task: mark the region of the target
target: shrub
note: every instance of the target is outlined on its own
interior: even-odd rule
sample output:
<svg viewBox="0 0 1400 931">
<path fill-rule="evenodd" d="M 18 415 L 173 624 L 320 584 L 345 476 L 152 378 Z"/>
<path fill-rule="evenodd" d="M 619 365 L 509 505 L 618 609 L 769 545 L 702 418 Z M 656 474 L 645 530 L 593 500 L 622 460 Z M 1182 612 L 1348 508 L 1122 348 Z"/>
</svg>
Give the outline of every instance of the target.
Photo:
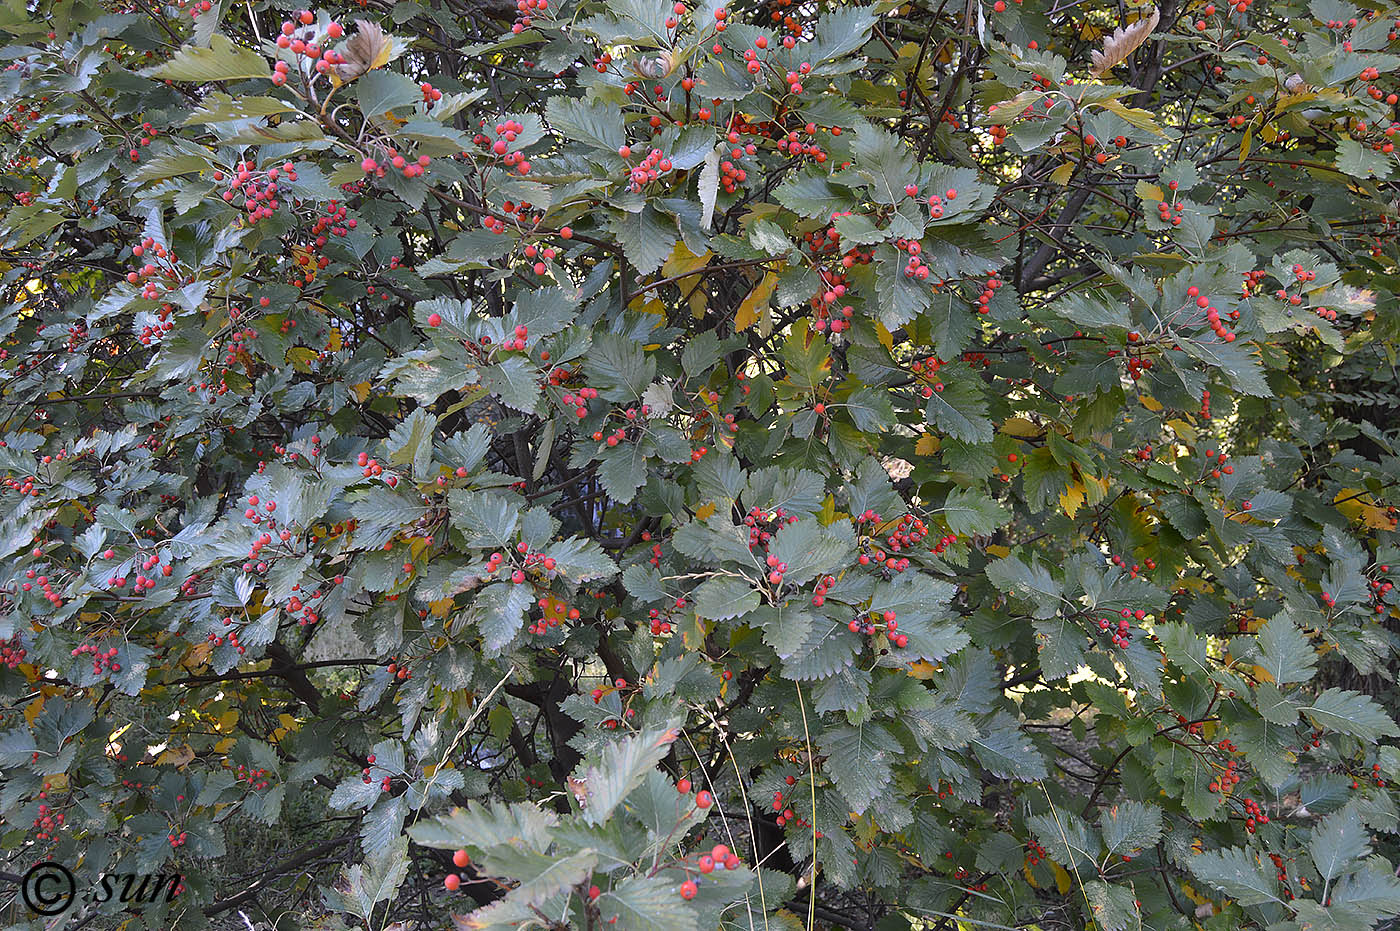
<svg viewBox="0 0 1400 931">
<path fill-rule="evenodd" d="M 0 801 L 9 874 L 50 858 L 78 872 L 181 872 L 181 894 L 124 917 L 125 927 L 199 928 L 239 910 L 287 923 L 337 911 L 352 927 L 419 926 L 668 929 L 731 927 L 1368 930 L 1398 916 L 1395 699 L 1396 447 L 1396 7 L 1329 0 L 1175 4 L 680 3 L 643 0 L 376 2 L 342 14 L 275 4 L 40 2 L 0 9 L 5 42 L 0 472 Z M 116 921 L 123 903 L 80 904 L 91 921 Z"/>
</svg>

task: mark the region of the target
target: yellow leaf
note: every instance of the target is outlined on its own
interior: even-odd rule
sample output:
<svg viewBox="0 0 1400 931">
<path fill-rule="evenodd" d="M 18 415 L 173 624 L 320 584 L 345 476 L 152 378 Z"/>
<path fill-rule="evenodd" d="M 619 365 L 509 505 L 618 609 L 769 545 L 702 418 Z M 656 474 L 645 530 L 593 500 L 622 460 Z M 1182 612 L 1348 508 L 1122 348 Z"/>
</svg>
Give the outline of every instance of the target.
<svg viewBox="0 0 1400 931">
<path fill-rule="evenodd" d="M 868 847 L 875 839 L 878 832 L 878 828 L 873 818 L 866 815 L 858 815 L 852 813 L 855 838 L 857 842 Z"/>
<path fill-rule="evenodd" d="M 1163 410 L 1163 405 L 1150 395 L 1139 395 L 1140 401 L 1144 407 L 1153 412 L 1159 412 Z"/>
<path fill-rule="evenodd" d="M 1148 131 L 1160 136 L 1165 136 L 1164 132 L 1154 118 L 1151 112 L 1143 109 L 1128 107 L 1120 101 L 1115 99 L 1110 99 L 1103 102 L 1105 108 L 1122 118 L 1135 127 Z"/>
<path fill-rule="evenodd" d="M 46 700 L 46 696 L 42 694 L 38 698 L 26 705 L 23 714 L 28 724 L 33 725 L 41 711 Z"/>
<path fill-rule="evenodd" d="M 343 338 L 341 330 L 336 327 L 332 327 L 330 333 L 326 349 L 327 352 L 337 352 L 343 347 Z"/>
<path fill-rule="evenodd" d="M 691 310 L 693 318 L 697 320 L 703 318 L 708 306 L 708 292 L 703 288 L 692 288 L 689 299 L 689 306 Z"/>
<path fill-rule="evenodd" d="M 155 760 L 155 765 L 172 765 L 178 768 L 183 768 L 196 758 L 196 754 L 192 748 L 187 744 L 179 748 L 170 748 L 161 753 Z"/>
<path fill-rule="evenodd" d="M 215 753 L 219 755 L 227 755 L 236 743 L 236 738 L 232 737 L 228 737 L 217 742 L 214 746 Z"/>
<path fill-rule="evenodd" d="M 1344 516 L 1361 522 L 1370 529 L 1385 530 L 1394 530 L 1396 525 L 1384 509 L 1376 506 L 1367 500 L 1368 494 L 1362 490 L 1343 488 L 1334 499 L 1337 510 Z"/>
<path fill-rule="evenodd" d="M 230 709 L 219 716 L 215 724 L 215 730 L 221 733 L 226 733 L 232 730 L 239 718 L 239 714 L 237 710 Z"/>
<path fill-rule="evenodd" d="M 926 680 L 930 679 L 935 675 L 937 670 L 935 666 L 927 661 L 921 660 L 916 662 L 911 663 L 907 671 L 909 676 L 922 680 Z"/>
<path fill-rule="evenodd" d="M 1077 472 L 1084 486 L 1086 500 L 1089 505 L 1096 505 L 1105 498 L 1111 485 L 1111 478 L 1097 478 Z"/>
<path fill-rule="evenodd" d="M 1190 444 L 1194 444 L 1197 438 L 1197 434 L 1195 428 L 1186 422 L 1179 419 L 1174 419 L 1167 422 L 1167 426 L 1171 428 L 1176 436 L 1181 439 Z"/>
<path fill-rule="evenodd" d="M 319 355 L 315 350 L 302 346 L 294 346 L 286 354 L 286 361 L 290 363 L 296 371 L 304 373 L 310 372 L 310 363 L 316 360 Z"/>
<path fill-rule="evenodd" d="M 1072 883 L 1068 874 L 1058 863 L 1051 862 L 1050 865 L 1054 874 L 1058 891 L 1063 895 L 1068 893 L 1072 887 Z"/>
<path fill-rule="evenodd" d="M 1144 200 L 1152 202 L 1159 202 L 1164 200 L 1164 193 L 1160 186 L 1151 184 L 1143 180 L 1139 180 L 1135 186 L 1134 190 L 1136 195 Z"/>
<path fill-rule="evenodd" d="M 430 609 L 433 616 L 441 618 L 446 616 L 451 611 L 455 601 L 453 598 L 446 598 L 430 602 Z"/>
<path fill-rule="evenodd" d="M 1023 873 L 1032 888 L 1039 888 L 1039 885 L 1035 878 L 1028 864 L 1027 866 L 1023 866 Z"/>
<path fill-rule="evenodd" d="M 363 403 L 369 395 L 372 386 L 369 382 L 360 382 L 349 387 L 354 395 L 358 403 Z"/>
<path fill-rule="evenodd" d="M 931 456 L 936 455 L 941 446 L 941 439 L 932 434 L 922 434 L 916 442 L 916 454 L 920 456 Z"/>
<path fill-rule="evenodd" d="M 300 723 L 293 716 L 287 713 L 283 713 L 278 716 L 279 724 L 288 731 L 293 731 L 299 729 Z"/>
<path fill-rule="evenodd" d="M 663 278 L 672 278 L 693 273 L 704 267 L 713 254 L 707 249 L 698 256 L 690 252 L 683 240 L 680 239 L 660 270 Z"/>
<path fill-rule="evenodd" d="M 1065 185 L 1073 173 L 1075 167 L 1075 163 L 1066 161 L 1051 172 L 1050 176 L 1050 180 L 1059 185 Z"/>
<path fill-rule="evenodd" d="M 1007 558 L 1010 554 L 1010 548 L 1004 545 L 996 544 L 989 544 L 984 550 L 988 553 L 999 558 Z"/>
<path fill-rule="evenodd" d="M 744 300 L 739 307 L 735 318 L 734 327 L 736 332 L 744 330 L 753 325 L 759 318 L 760 308 L 766 317 L 769 312 L 769 303 L 780 277 L 770 270 Z"/>
<path fill-rule="evenodd" d="M 1085 487 L 1077 481 L 1071 484 L 1059 496 L 1060 507 L 1068 517 L 1073 518 L 1085 500 Z"/>
<path fill-rule="evenodd" d="M 1042 434 L 1043 430 L 1028 419 L 1019 417 L 1008 418 L 999 431 L 1007 435 L 1025 438 L 1031 438 L 1038 437 Z"/>
<path fill-rule="evenodd" d="M 700 520 L 706 520 L 715 513 L 716 507 L 715 502 L 708 502 L 696 508 L 696 517 Z"/>
<path fill-rule="evenodd" d="M 891 333 L 884 327 L 882 323 L 877 320 L 874 323 L 876 335 L 879 342 L 886 347 L 887 350 L 893 352 L 893 338 Z"/>
</svg>

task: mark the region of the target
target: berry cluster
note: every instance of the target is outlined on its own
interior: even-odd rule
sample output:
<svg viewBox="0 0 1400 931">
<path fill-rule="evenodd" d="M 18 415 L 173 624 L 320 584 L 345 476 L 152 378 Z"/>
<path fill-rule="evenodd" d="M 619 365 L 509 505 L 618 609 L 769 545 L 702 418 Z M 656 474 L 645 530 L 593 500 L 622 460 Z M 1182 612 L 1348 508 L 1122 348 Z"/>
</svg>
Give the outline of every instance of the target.
<svg viewBox="0 0 1400 931">
<path fill-rule="evenodd" d="M 253 162 L 246 160 L 236 164 L 231 172 L 215 171 L 213 175 L 215 181 L 227 181 L 228 185 L 221 195 L 225 202 L 233 204 L 240 195 L 244 201 L 236 205 L 246 212 L 248 223 L 255 223 L 261 219 L 271 217 L 278 206 L 279 180 L 284 179 L 289 183 L 298 180 L 293 162 L 285 162 L 280 168 L 275 166 L 264 170 L 258 170 Z"/>
<path fill-rule="evenodd" d="M 668 620 L 663 620 L 659 609 L 650 609 L 648 613 L 649 625 L 650 631 L 653 636 L 668 634 L 672 633 L 672 625 Z M 655 548 L 659 550 L 659 546 Z"/>
<path fill-rule="evenodd" d="M 536 571 L 553 572 L 556 567 L 556 562 L 553 558 L 540 553 L 531 553 L 528 544 L 522 541 L 516 545 L 516 551 L 523 559 L 520 566 L 512 569 L 510 577 L 513 584 L 524 584 L 527 579 L 526 568 L 539 567 Z M 492 552 L 488 558 L 487 572 L 493 574 L 502 568 L 504 557 L 501 552 Z"/>
<path fill-rule="evenodd" d="M 580 619 L 580 611 L 576 608 L 568 608 L 564 602 L 546 596 L 538 599 L 537 606 L 542 610 L 542 617 L 528 626 L 529 633 L 539 635 L 547 633 L 549 629 L 558 627 L 565 618 L 572 622 Z"/>
<path fill-rule="evenodd" d="M 374 764 L 377 757 L 373 754 L 369 754 L 366 761 L 368 765 L 362 769 L 362 782 L 365 784 L 370 784 L 374 781 L 371 772 L 371 768 Z M 386 772 L 383 776 L 380 785 L 381 791 L 387 792 L 391 790 L 392 786 L 392 775 Z"/>
<path fill-rule="evenodd" d="M 158 131 L 151 123 L 147 122 L 142 124 L 142 132 L 145 134 L 137 136 L 137 146 L 130 149 L 128 156 L 132 162 L 138 162 L 140 159 L 140 154 L 139 147 L 144 147 L 149 146 L 150 142 L 158 136 Z"/>
<path fill-rule="evenodd" d="M 138 246 L 132 248 L 133 257 L 142 258 L 148 249 L 154 253 L 155 262 L 148 261 L 138 269 L 128 272 L 126 278 L 128 283 L 142 286 L 141 297 L 148 300 L 159 300 L 162 295 L 162 287 L 168 290 L 180 287 L 189 282 L 183 279 L 177 267 L 177 258 L 173 251 L 154 241 L 153 237 L 145 237 Z M 159 282 L 157 278 L 165 280 Z"/>
<path fill-rule="evenodd" d="M 635 165 L 629 165 L 627 169 L 628 189 L 634 193 L 639 192 L 648 184 L 655 181 L 662 175 L 672 171 L 672 163 L 659 148 L 653 148 Z M 623 145 L 618 150 L 619 156 L 630 162 L 632 151 L 630 145 Z"/>
<path fill-rule="evenodd" d="M 571 393 L 564 394 L 561 399 L 561 403 L 567 408 L 571 408 L 580 420 L 588 416 L 589 410 L 587 402 L 598 397 L 598 393 L 595 388 L 587 387 L 582 387 Z"/>
<path fill-rule="evenodd" d="M 879 547 L 875 542 L 882 520 L 879 514 L 868 509 L 856 518 L 858 523 L 871 525 L 862 532 L 861 551 L 857 558 L 858 564 L 862 566 L 875 565 L 891 572 L 900 573 L 909 568 L 910 560 L 902 557 L 896 558 Z"/>
<path fill-rule="evenodd" d="M 761 549 L 766 550 L 773 536 L 783 525 L 797 522 L 798 516 L 788 514 L 781 507 L 770 513 L 758 507 L 753 507 L 743 520 L 744 525 L 749 528 L 748 537 L 748 545 L 751 551 Z"/>
<path fill-rule="evenodd" d="M 531 168 L 522 151 L 512 150 L 511 145 L 517 141 L 520 134 L 524 132 L 524 125 L 510 118 L 495 125 L 494 132 L 497 137 L 494 141 L 483 133 L 476 134 L 472 139 L 477 146 L 488 147 L 491 154 L 501 158 L 504 165 L 509 168 L 513 168 L 521 175 L 527 175 Z M 480 128 L 485 128 L 487 122 L 483 119 L 480 124 Z M 495 224 L 486 224 L 488 228 L 493 228 Z M 503 232 L 503 226 L 497 232 Z M 485 219 L 495 219 L 489 216 Z"/>
<path fill-rule="evenodd" d="M 71 656 L 76 657 L 89 654 L 92 658 L 92 675 L 101 675 L 107 672 L 120 672 L 122 668 L 121 664 L 115 661 L 118 651 L 118 647 L 111 647 L 105 650 L 100 650 L 95 644 L 83 644 L 71 651 Z"/>
<path fill-rule="evenodd" d="M 1127 608 L 1122 608 L 1116 624 L 1108 618 L 1099 618 L 1098 625 L 1101 631 L 1110 632 L 1110 639 L 1114 646 L 1125 650 L 1132 640 L 1130 631 L 1132 620 L 1136 619 L 1140 622 L 1146 615 L 1142 608 L 1135 611 Z"/>
<path fill-rule="evenodd" d="M 517 16 L 511 28 L 512 33 L 518 34 L 522 32 L 533 24 L 533 18 L 545 13 L 548 8 L 548 0 L 516 0 Z"/>
<path fill-rule="evenodd" d="M 33 827 L 38 830 L 35 836 L 37 840 L 57 840 L 56 831 L 63 826 L 65 819 L 65 814 L 54 809 L 46 803 L 40 803 L 37 814 L 33 822 Z"/>
<path fill-rule="evenodd" d="M 900 648 L 907 646 L 908 638 L 906 634 L 898 633 L 898 624 L 896 611 L 886 610 L 882 612 L 858 615 L 848 622 L 848 628 L 852 633 L 856 633 L 871 637 L 881 630 L 885 632 L 891 644 Z"/>
<path fill-rule="evenodd" d="M 452 859 L 454 866 L 460 869 L 466 868 L 472 861 L 466 849 L 459 849 L 454 852 Z M 455 892 L 460 888 L 462 881 L 461 875 L 454 873 L 447 875 L 444 879 L 444 887 L 451 892 Z"/>
<path fill-rule="evenodd" d="M 0 665 L 14 671 L 26 658 L 27 652 L 22 643 L 20 636 L 17 632 L 7 640 L 0 642 Z"/>
<path fill-rule="evenodd" d="M 231 630 L 222 635 L 214 633 L 211 633 L 206 636 L 206 640 L 212 647 L 220 647 L 226 643 L 232 647 L 239 655 L 243 655 L 246 651 L 245 647 L 241 644 L 238 634 L 236 630 Z M 231 619 L 225 618 L 226 622 Z"/>
<path fill-rule="evenodd" d="M 695 870 L 702 875 L 709 875 L 718 870 L 738 870 L 741 864 L 741 859 L 724 844 L 715 844 L 710 852 L 697 857 Z M 698 884 L 692 879 L 688 878 L 681 883 L 679 891 L 682 898 L 688 900 L 693 899 L 698 893 Z M 689 876 L 689 866 L 686 861 L 681 862 Z"/>
<path fill-rule="evenodd" d="M 235 770 L 236 781 L 245 783 L 249 789 L 256 790 L 266 789 L 270 785 L 267 779 L 268 773 L 267 769 L 246 766 L 242 764 L 238 764 Z"/>
</svg>

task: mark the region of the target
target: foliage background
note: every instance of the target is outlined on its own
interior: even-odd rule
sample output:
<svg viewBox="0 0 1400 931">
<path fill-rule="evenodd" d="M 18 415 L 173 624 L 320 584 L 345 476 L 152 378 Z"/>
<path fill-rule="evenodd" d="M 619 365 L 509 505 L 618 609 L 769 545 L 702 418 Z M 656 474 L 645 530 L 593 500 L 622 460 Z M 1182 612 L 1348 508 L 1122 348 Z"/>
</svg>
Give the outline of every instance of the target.
<svg viewBox="0 0 1400 931">
<path fill-rule="evenodd" d="M 40 928 L 9 885 L 35 860 L 54 858 L 79 872 L 180 871 L 186 884 L 173 903 L 79 908 L 72 925 L 135 928 L 236 926 L 690 928 L 1374 929 L 1399 916 L 1396 689 L 1396 306 L 1396 7 L 1343 0 L 1131 3 L 706 3 L 408 0 L 305 13 L 272 3 L 12 2 L 1 4 L 4 174 L 0 558 L 0 804 L 7 923 Z M 701 871 L 715 843 L 733 848 L 729 868 Z"/>
</svg>

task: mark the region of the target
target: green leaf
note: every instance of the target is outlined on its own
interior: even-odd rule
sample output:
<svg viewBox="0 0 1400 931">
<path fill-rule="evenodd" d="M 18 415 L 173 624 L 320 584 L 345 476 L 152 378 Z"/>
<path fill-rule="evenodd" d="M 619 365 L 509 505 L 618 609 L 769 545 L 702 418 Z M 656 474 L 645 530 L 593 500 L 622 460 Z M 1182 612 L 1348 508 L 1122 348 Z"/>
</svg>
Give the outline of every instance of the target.
<svg viewBox="0 0 1400 931">
<path fill-rule="evenodd" d="M 832 185 L 824 175 L 804 173 L 791 176 L 774 190 L 774 198 L 778 203 L 802 217 L 811 218 L 829 219 L 832 213 L 847 209 L 851 203 L 850 195 Z"/>
<path fill-rule="evenodd" d="M 1025 781 L 1033 781 L 1046 778 L 1047 774 L 1046 764 L 1043 756 L 1009 714 L 1000 711 L 988 725 L 984 734 L 970 742 L 976 757 L 988 771 L 999 778 L 1013 778 Z"/>
<path fill-rule="evenodd" d="M 497 492 L 481 492 L 462 489 L 455 489 L 449 493 L 448 499 L 453 525 L 462 531 L 469 546 L 492 547 L 503 551 L 512 547 L 519 521 L 519 508 L 511 496 Z"/>
<path fill-rule="evenodd" d="M 788 373 L 789 379 L 794 386 L 805 391 L 813 389 L 824 381 L 830 369 L 831 349 L 825 338 L 820 333 L 812 332 L 803 333 L 795 329 L 782 345 L 780 352 Z"/>
<path fill-rule="evenodd" d="M 888 785 L 893 777 L 892 766 L 901 752 L 901 744 L 888 730 L 875 722 L 856 726 L 845 726 L 824 733 L 820 741 L 821 752 L 828 758 L 826 764 L 835 780 L 838 788 L 856 814 L 863 813 L 880 792 Z"/>
<path fill-rule="evenodd" d="M 595 336 L 591 350 L 584 359 L 583 369 L 587 376 L 589 385 L 597 389 L 602 399 L 617 401 L 629 401 L 638 399 L 655 378 L 656 360 L 648 355 L 636 341 L 615 333 L 601 333 Z"/>
<path fill-rule="evenodd" d="M 674 719 L 660 727 L 648 728 L 640 733 L 604 745 L 598 756 L 581 764 L 574 774 L 575 781 L 581 783 L 586 797 L 582 803 L 583 817 L 588 824 L 599 825 L 606 823 L 618 806 L 657 766 L 679 734 L 680 719 Z"/>
<path fill-rule="evenodd" d="M 676 224 L 647 203 L 640 212 L 633 213 L 625 211 L 613 214 L 610 220 L 610 228 L 637 274 L 649 274 L 660 268 L 672 251 L 678 238 Z"/>
<path fill-rule="evenodd" d="M 480 863 L 481 869 L 489 875 L 507 879 L 518 884 L 513 891 L 514 898 L 527 904 L 538 905 L 588 878 L 598 863 L 598 853 L 591 849 L 583 849 L 567 856 L 550 855 L 503 845 L 489 850 Z"/>
<path fill-rule="evenodd" d="M 647 459 L 644 445 L 638 443 L 628 443 L 606 449 L 600 456 L 600 479 L 609 496 L 620 503 L 627 504 L 635 498 L 638 490 L 647 482 Z"/>
<path fill-rule="evenodd" d="M 1141 912 L 1134 889 L 1094 879 L 1084 883 L 1084 894 L 1094 920 L 1094 927 L 1103 931 L 1124 931 L 1141 926 Z"/>
<path fill-rule="evenodd" d="M 888 391 L 871 387 L 862 387 L 850 395 L 841 405 L 851 417 L 857 429 L 868 432 L 884 432 L 890 429 L 895 422 L 895 413 Z"/>
<path fill-rule="evenodd" d="M 1186 353 L 1222 371 L 1229 379 L 1236 389 L 1245 394 L 1257 397 L 1272 397 L 1272 393 L 1268 386 L 1260 360 L 1245 346 L 1240 343 L 1197 340 L 1182 340 L 1181 347 Z"/>
<path fill-rule="evenodd" d="M 1209 850 L 1186 858 L 1186 867 L 1199 879 L 1233 899 L 1242 907 L 1283 902 L 1276 893 L 1277 887 L 1253 851 L 1242 848 L 1227 848 L 1220 850 Z"/>
<path fill-rule="evenodd" d="M 1077 815 L 1053 805 L 1047 813 L 1029 816 L 1026 820 L 1028 825 L 1051 858 L 1066 868 L 1072 868 L 1081 864 L 1092 864 L 1096 859 L 1101 843 L 1093 828 Z"/>
<path fill-rule="evenodd" d="M 760 596 L 748 580 L 729 576 L 721 576 L 706 580 L 693 592 L 692 596 L 696 611 L 703 618 L 714 620 L 726 620 L 736 618 L 753 611 L 760 604 Z"/>
<path fill-rule="evenodd" d="M 1048 571 L 1037 562 L 1028 565 L 1015 557 L 1006 557 L 987 564 L 985 571 L 988 580 L 1002 591 L 1013 594 L 1036 605 L 1035 617 L 1042 619 L 1052 617 L 1058 612 L 1062 597 L 1061 586 Z"/>
<path fill-rule="evenodd" d="M 1258 632 L 1256 643 L 1262 658 L 1260 664 L 1278 685 L 1309 681 L 1313 676 L 1318 656 L 1308 639 L 1286 614 L 1281 613 L 1268 621 Z"/>
<path fill-rule="evenodd" d="M 928 398 L 925 412 L 926 420 L 943 432 L 961 441 L 971 443 L 990 443 L 993 438 L 993 425 L 987 417 L 987 402 L 982 392 L 964 377 L 945 381 L 942 391 L 936 390 Z"/>
<path fill-rule="evenodd" d="M 821 574 L 834 571 L 848 563 L 855 550 L 855 540 L 851 525 L 845 521 L 824 528 L 816 519 L 805 518 L 793 523 L 785 524 L 774 535 L 769 547 L 769 553 L 787 566 L 783 579 L 785 587 L 802 585 Z"/>
<path fill-rule="evenodd" d="M 1131 854 L 1136 851 L 1153 846 L 1162 835 L 1162 812 L 1160 808 L 1131 800 L 1125 800 L 1103 809 L 1100 815 L 1100 828 L 1104 843 L 1110 854 Z"/>
<path fill-rule="evenodd" d="M 1009 519 L 1009 514 L 998 502 L 981 492 L 971 488 L 951 490 L 946 500 L 942 512 L 950 530 L 960 536 L 982 535 L 989 534 L 1005 524 Z"/>
<path fill-rule="evenodd" d="M 535 414 L 541 393 L 534 365 L 525 356 L 511 355 L 500 362 L 482 370 L 483 381 L 493 394 L 509 407 L 527 414 Z"/>
<path fill-rule="evenodd" d="M 295 107 L 275 98 L 262 96 L 244 96 L 234 97 L 228 94 L 213 92 L 203 99 L 200 106 L 186 118 L 183 125 L 187 126 L 257 118 L 291 112 L 295 112 Z"/>
<path fill-rule="evenodd" d="M 483 646 L 488 655 L 498 653 L 518 635 L 523 626 L 526 612 L 534 600 L 531 587 L 527 585 L 518 585 L 507 582 L 499 582 L 488 585 L 479 592 L 474 604 L 475 611 L 484 641 Z"/>
<path fill-rule="evenodd" d="M 544 551 L 544 555 L 555 560 L 555 571 L 577 584 L 594 580 L 611 578 L 617 571 L 617 566 L 596 541 L 571 536 L 567 540 L 551 543 Z"/>
<path fill-rule="evenodd" d="M 162 80 L 201 83 L 209 83 L 242 79 L 271 78 L 271 70 L 265 58 L 258 52 L 238 46 L 222 34 L 214 33 L 208 48 L 187 45 L 181 47 L 171 59 L 165 63 L 142 71 L 143 75 Z"/>
<path fill-rule="evenodd" d="M 590 100 L 584 100 L 556 96 L 549 99 L 546 106 L 546 116 L 553 130 L 565 138 L 583 142 L 595 148 L 614 153 L 627 142 L 622 113 L 617 107 Z"/>
<path fill-rule="evenodd" d="M 1300 710 L 1320 729 L 1347 734 L 1365 741 L 1375 741 L 1382 737 L 1400 737 L 1400 729 L 1378 704 L 1368 696 L 1353 691 L 1331 688 L 1316 697 L 1311 705 L 1304 705 Z"/>
<path fill-rule="evenodd" d="M 600 895 L 596 902 L 604 923 L 618 931 L 655 931 L 663 928 L 669 931 L 697 931 L 697 917 L 693 909 L 679 896 L 675 880 L 668 876 L 632 876 L 624 879 L 609 890 Z"/>
<path fill-rule="evenodd" d="M 1350 806 L 1326 818 L 1313 828 L 1309 844 L 1309 852 L 1317 869 L 1324 879 L 1330 882 L 1345 873 L 1352 862 L 1365 858 L 1370 852 L 1370 840 L 1356 807 Z"/>
<path fill-rule="evenodd" d="M 417 83 L 404 75 L 387 69 L 379 68 L 367 72 L 353 84 L 361 110 L 366 116 L 377 117 L 397 109 L 412 107 L 422 100 L 422 94 Z"/>
<path fill-rule="evenodd" d="M 393 465 L 412 464 L 415 481 L 424 481 L 428 479 L 434 451 L 433 440 L 437 418 L 422 408 L 417 408 L 410 416 L 396 427 L 385 441 L 389 451 L 388 458 Z"/>
<path fill-rule="evenodd" d="M 1381 179 L 1388 178 L 1391 173 L 1390 159 L 1351 138 L 1342 138 L 1337 144 L 1335 162 L 1337 169 L 1345 174 L 1360 178 L 1374 178 Z"/>
<path fill-rule="evenodd" d="M 1076 671 L 1084 663 L 1085 650 L 1090 643 L 1084 632 L 1071 618 L 1057 615 L 1046 619 L 1036 619 L 1032 623 L 1038 638 L 1039 660 L 1044 676 L 1051 681 L 1061 679 Z"/>
<path fill-rule="evenodd" d="M 922 282 L 904 275 L 907 259 L 892 246 L 886 244 L 877 247 L 875 251 L 875 286 L 880 323 L 891 332 L 908 323 L 927 310 L 931 303 L 931 292 L 926 281 Z"/>
</svg>

